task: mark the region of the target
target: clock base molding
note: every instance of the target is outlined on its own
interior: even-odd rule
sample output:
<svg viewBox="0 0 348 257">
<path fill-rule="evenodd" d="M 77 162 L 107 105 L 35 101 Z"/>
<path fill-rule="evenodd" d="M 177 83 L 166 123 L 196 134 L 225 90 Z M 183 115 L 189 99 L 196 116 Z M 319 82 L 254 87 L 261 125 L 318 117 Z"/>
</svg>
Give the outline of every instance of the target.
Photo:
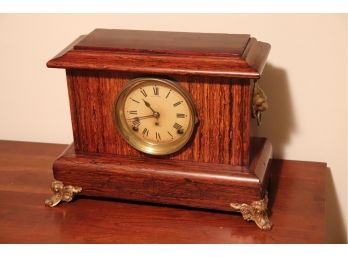
<svg viewBox="0 0 348 257">
<path fill-rule="evenodd" d="M 52 184 L 52 189 L 55 194 L 53 200 L 68 191 L 69 199 L 70 202 L 75 193 L 86 196 L 107 197 L 136 201 L 158 203 L 226 211 L 241 212 L 245 220 L 253 220 L 262 229 L 269 229 L 271 226 L 267 216 L 267 197 L 266 193 L 269 175 L 268 169 L 272 152 L 272 146 L 266 138 L 251 138 L 251 161 L 249 167 L 235 166 L 230 165 L 168 160 L 154 157 L 140 158 L 102 154 L 92 154 L 76 153 L 72 143 L 53 164 L 53 171 L 58 191 Z M 55 204 L 47 204 L 51 206 L 56 205 L 59 201 Z"/>
</svg>

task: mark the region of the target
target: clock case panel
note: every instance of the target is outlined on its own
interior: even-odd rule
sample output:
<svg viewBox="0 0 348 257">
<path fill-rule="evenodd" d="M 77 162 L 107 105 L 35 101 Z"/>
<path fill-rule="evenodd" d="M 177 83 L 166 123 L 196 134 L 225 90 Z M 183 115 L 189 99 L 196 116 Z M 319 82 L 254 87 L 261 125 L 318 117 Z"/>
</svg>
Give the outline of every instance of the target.
<svg viewBox="0 0 348 257">
<path fill-rule="evenodd" d="M 171 155 L 158 158 L 199 162 L 229 164 L 239 166 L 249 166 L 250 122 L 250 102 L 252 88 L 249 80 L 242 80 L 226 78 L 211 78 L 195 76 L 171 76 L 167 78 L 180 84 L 191 95 L 198 113 L 199 123 L 191 140 L 183 149 Z M 116 99 L 119 92 L 130 80 L 140 77 L 148 77 L 150 75 L 125 73 L 106 71 L 67 70 L 67 78 L 74 139 L 75 151 L 79 153 L 113 154 L 132 157 L 146 157 L 147 155 L 136 150 L 125 141 L 117 130 L 112 114 Z"/>
<path fill-rule="evenodd" d="M 248 35 L 240 35 L 133 31 L 97 29 L 86 36 L 81 36 L 54 58 L 47 63 L 48 67 L 66 69 L 74 142 L 53 164 L 54 177 L 65 184 L 82 187 L 82 195 L 107 197 L 233 211 L 238 211 L 230 204 L 251 204 L 264 198 L 269 175 L 268 168 L 272 151 L 271 144 L 265 139 L 260 138 L 250 139 L 251 101 L 254 82 L 260 78 L 271 45 L 256 40 Z M 126 143 L 118 133 L 112 118 L 112 109 L 118 92 L 129 80 L 138 77 L 151 77 L 171 79 L 180 83 L 193 97 L 200 121 L 192 139 L 184 149 L 169 156 L 155 157 L 143 154 L 135 150 Z"/>
<path fill-rule="evenodd" d="M 76 153 L 73 144 L 69 146 L 59 159 L 54 162 L 53 169 L 55 179 L 62 181 L 67 185 L 76 185 L 82 188 L 81 195 L 113 198 L 176 205 L 219 210 L 235 212 L 230 203 L 250 203 L 258 201 L 264 197 L 269 177 L 268 168 L 272 152 L 271 143 L 264 138 L 252 138 L 252 161 L 247 169 L 229 165 L 153 158 L 137 157 L 128 158 L 128 156 L 104 154 L 103 155 L 80 153 Z"/>
</svg>

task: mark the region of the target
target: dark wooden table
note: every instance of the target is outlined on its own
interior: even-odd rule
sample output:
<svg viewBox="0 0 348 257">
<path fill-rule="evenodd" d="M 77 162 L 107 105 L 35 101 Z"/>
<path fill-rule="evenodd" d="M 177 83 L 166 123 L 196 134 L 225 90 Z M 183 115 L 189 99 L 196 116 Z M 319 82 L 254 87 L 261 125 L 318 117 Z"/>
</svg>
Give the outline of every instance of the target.
<svg viewBox="0 0 348 257">
<path fill-rule="evenodd" d="M 49 188 L 52 180 L 51 164 L 67 145 L 0 141 L 0 243 L 7 243 L 321 243 L 325 242 L 325 184 L 327 172 L 326 164 L 322 163 L 278 160 L 274 160 L 272 164 L 272 177 L 269 194 L 272 213 L 270 218 L 274 224 L 272 231 L 261 231 L 253 223 L 244 221 L 239 214 L 147 204 L 110 200 L 99 200 L 88 198 L 77 198 L 73 203 L 64 203 L 54 208 L 45 207 L 44 200 L 51 195 Z"/>
</svg>

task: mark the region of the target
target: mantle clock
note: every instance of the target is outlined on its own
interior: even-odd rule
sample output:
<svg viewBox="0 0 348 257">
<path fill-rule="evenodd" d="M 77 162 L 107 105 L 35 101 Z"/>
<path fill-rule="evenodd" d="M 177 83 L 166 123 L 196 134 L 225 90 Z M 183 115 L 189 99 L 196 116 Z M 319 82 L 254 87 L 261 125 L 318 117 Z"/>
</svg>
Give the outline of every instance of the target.
<svg viewBox="0 0 348 257">
<path fill-rule="evenodd" d="M 250 136 L 250 124 L 253 116 L 260 123 L 261 114 L 267 107 L 266 96 L 257 85 L 271 46 L 245 34 L 223 34 L 97 29 L 86 35 L 80 37 L 46 64 L 51 68 L 62 68 L 66 70 L 74 142 L 69 146 L 53 164 L 53 174 L 55 179 L 52 184 L 53 196 L 45 202 L 49 206 L 55 206 L 61 201 L 71 201 L 75 195 L 106 197 L 144 202 L 152 202 L 236 212 L 241 212 L 244 219 L 254 221 L 260 229 L 270 229 L 272 225 L 267 215 L 267 184 L 269 178 L 268 169 L 272 148 L 268 140 L 264 138 L 254 138 Z"/>
</svg>

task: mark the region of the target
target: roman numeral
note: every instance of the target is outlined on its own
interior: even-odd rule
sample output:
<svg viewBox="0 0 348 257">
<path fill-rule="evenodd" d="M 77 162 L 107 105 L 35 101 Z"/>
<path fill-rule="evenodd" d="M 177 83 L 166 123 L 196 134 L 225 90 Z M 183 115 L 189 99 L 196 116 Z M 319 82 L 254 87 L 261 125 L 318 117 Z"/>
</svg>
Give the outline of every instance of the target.
<svg viewBox="0 0 348 257">
<path fill-rule="evenodd" d="M 181 104 L 183 101 L 181 101 L 174 103 L 173 106 L 175 107 Z"/>
<path fill-rule="evenodd" d="M 186 115 L 182 113 L 177 113 L 176 116 L 178 118 L 185 118 Z"/>
<path fill-rule="evenodd" d="M 169 91 L 165 98 L 167 99 L 172 90 L 169 90 Z"/>
<path fill-rule="evenodd" d="M 178 134 L 183 134 L 184 132 L 182 125 L 181 125 L 177 123 L 176 122 L 173 126 L 177 131 Z"/>
<path fill-rule="evenodd" d="M 172 134 L 168 131 L 167 131 L 169 135 L 170 135 L 172 139 L 174 138 Z"/>
<path fill-rule="evenodd" d="M 141 93 L 145 96 L 143 97 L 147 97 L 147 94 L 145 90 L 143 89 L 141 89 Z"/>
<path fill-rule="evenodd" d="M 178 130 L 182 129 L 182 125 L 181 125 L 177 123 L 176 122 L 173 126 L 174 128 Z"/>
<path fill-rule="evenodd" d="M 145 136 L 145 135 L 148 136 L 149 134 L 149 130 L 147 128 L 143 128 L 145 129 L 142 131 L 142 135 Z"/>
<path fill-rule="evenodd" d="M 158 132 L 156 132 L 156 140 L 159 140 L 157 141 L 161 140 L 160 133 Z"/>
<path fill-rule="evenodd" d="M 131 100 L 137 103 L 141 103 L 140 102 L 132 98 L 130 98 Z"/>
<path fill-rule="evenodd" d="M 136 119 L 132 121 L 132 127 L 133 131 L 137 132 L 139 129 L 140 121 L 137 119 Z"/>
<path fill-rule="evenodd" d="M 132 121 L 132 125 L 135 127 L 137 127 L 141 124 L 140 123 L 139 119 L 136 119 Z"/>
<path fill-rule="evenodd" d="M 128 111 L 129 114 L 132 114 L 137 115 L 137 110 L 133 111 Z"/>
<path fill-rule="evenodd" d="M 153 87 L 154 95 L 159 95 L 159 88 L 156 86 Z"/>
</svg>

